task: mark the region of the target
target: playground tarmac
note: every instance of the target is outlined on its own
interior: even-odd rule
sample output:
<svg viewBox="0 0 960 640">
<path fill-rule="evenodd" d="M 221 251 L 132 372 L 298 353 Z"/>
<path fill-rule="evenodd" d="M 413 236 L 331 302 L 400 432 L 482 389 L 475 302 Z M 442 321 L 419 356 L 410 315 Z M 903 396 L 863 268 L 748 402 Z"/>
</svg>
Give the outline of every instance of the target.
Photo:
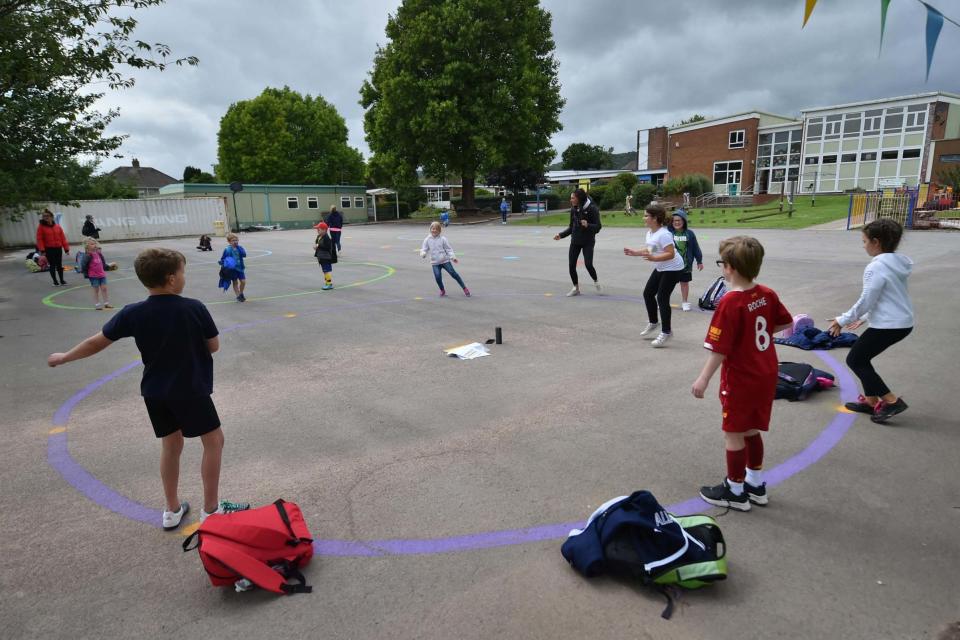
<svg viewBox="0 0 960 640">
<path fill-rule="evenodd" d="M 551 240 L 557 229 L 483 224 L 444 231 L 462 259 L 457 268 L 474 295 L 466 299 L 446 275 L 448 298 L 438 298 L 429 264 L 417 255 L 427 225 L 377 225 L 346 228 L 333 291 L 324 291 L 308 230 L 242 234 L 248 256 L 247 304 L 217 290 L 217 252 L 200 254 L 193 238 L 106 244 L 103 252 L 122 269 L 110 274 L 111 301 L 119 307 L 145 296 L 131 269 L 136 252 L 151 245 L 176 248 L 188 255 L 186 295 L 206 301 L 221 331 L 221 351 L 215 355 L 215 395 L 226 439 L 220 497 L 262 505 L 281 498 L 301 504 L 318 550 L 306 573 L 314 593 L 284 597 L 211 587 L 195 552 L 182 553 L 183 532 L 162 531 L 158 452 L 138 390 L 141 369 L 133 340 L 121 341 L 93 358 L 49 370 L 45 357 L 97 332 L 110 312 L 92 311 L 89 286 L 70 272 L 66 288 L 52 288 L 49 276 L 24 271 L 24 251 L 0 253 L 0 347 L 3 361 L 0 520 L 2 638 L 256 637 L 391 638 L 737 638 L 934 638 L 941 626 L 960 619 L 960 476 L 957 472 L 960 430 L 949 396 L 957 391 L 959 300 L 951 278 L 960 268 L 960 235 L 948 232 L 909 232 L 901 249 L 917 263 L 909 284 L 918 319 L 914 333 L 877 360 L 878 369 L 911 408 L 884 426 L 839 408 L 859 390 L 843 361 L 847 350 L 818 353 L 778 347 L 780 360 L 804 361 L 836 373 L 842 386 L 797 403 L 776 401 L 766 452 L 771 504 L 747 513 L 725 513 L 696 499 L 698 486 L 719 482 L 725 472 L 715 377 L 703 401 L 688 392 L 703 363 L 708 313 L 674 311 L 674 340 L 658 351 L 637 335 L 646 322 L 641 292 L 651 264 L 621 253 L 642 243 L 641 230 L 603 228 L 594 260 L 605 290 L 568 299 L 567 242 Z M 645 488 L 675 511 L 715 514 L 728 543 L 729 579 L 705 589 L 681 593 L 673 619 L 662 620 L 662 596 L 624 580 L 582 578 L 559 555 L 564 535 L 607 499 Z M 866 257 L 857 232 L 756 230 L 768 253 L 759 281 L 776 289 L 790 311 L 823 320 L 847 309 L 857 298 Z M 194 506 L 185 529 L 192 530 L 200 507 L 199 442 L 187 442 L 181 467 L 181 496 Z M 442 349 L 492 337 L 499 325 L 504 337 L 488 357 L 464 362 L 443 356 Z M 693 299 L 713 281 L 720 229 L 700 233 L 706 268 L 694 276 Z"/>
</svg>

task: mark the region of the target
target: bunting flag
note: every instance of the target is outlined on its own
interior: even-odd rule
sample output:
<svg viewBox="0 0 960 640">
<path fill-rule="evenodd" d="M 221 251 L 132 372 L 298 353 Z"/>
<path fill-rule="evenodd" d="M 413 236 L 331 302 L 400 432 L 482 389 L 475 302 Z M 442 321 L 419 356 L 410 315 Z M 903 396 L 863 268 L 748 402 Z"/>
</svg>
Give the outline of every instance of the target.
<svg viewBox="0 0 960 640">
<path fill-rule="evenodd" d="M 814 8 L 817 3 L 817 0 L 805 0 L 805 7 L 803 24 L 802 29 L 806 25 L 812 13 Z"/>
<path fill-rule="evenodd" d="M 881 23 L 880 44 L 878 52 L 878 57 L 882 50 L 882 46 L 886 20 L 888 8 L 891 0 L 880 0 L 881 6 Z"/>
<path fill-rule="evenodd" d="M 943 25 L 944 17 L 938 10 L 926 3 L 922 2 L 927 10 L 926 35 L 926 79 L 928 82 L 932 59 L 938 38 Z"/>
</svg>

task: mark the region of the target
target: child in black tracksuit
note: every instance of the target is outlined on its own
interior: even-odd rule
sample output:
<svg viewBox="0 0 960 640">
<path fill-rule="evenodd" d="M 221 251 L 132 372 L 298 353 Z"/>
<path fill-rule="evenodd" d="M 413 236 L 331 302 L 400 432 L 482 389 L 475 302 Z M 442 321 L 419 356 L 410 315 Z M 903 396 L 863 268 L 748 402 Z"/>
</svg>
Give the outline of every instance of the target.
<svg viewBox="0 0 960 640">
<path fill-rule="evenodd" d="M 693 261 L 696 261 L 698 270 L 703 270 L 703 257 L 695 233 L 688 228 L 687 213 L 680 207 L 673 213 L 672 222 L 674 237 L 674 243 L 678 252 L 684 260 L 684 268 L 679 280 L 682 299 L 682 311 L 691 311 L 691 306 L 688 300 L 690 285 L 692 278 Z"/>
<path fill-rule="evenodd" d="M 329 228 L 326 222 L 321 222 L 314 227 L 318 230 L 318 235 L 314 243 L 315 254 L 324 275 L 324 284 L 321 290 L 328 290 L 333 289 L 332 278 L 332 264 L 337 262 L 337 250 L 335 242 L 331 237 L 328 231 Z"/>
</svg>

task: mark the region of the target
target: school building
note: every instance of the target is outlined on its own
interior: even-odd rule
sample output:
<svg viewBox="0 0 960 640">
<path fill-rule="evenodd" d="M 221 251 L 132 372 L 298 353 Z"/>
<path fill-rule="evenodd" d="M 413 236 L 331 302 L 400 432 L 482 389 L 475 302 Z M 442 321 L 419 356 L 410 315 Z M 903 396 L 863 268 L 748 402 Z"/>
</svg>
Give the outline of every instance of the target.
<svg viewBox="0 0 960 640">
<path fill-rule="evenodd" d="M 935 180 L 939 172 L 960 160 L 960 95 L 940 91 L 800 110 L 799 119 L 756 110 L 668 128 L 665 137 L 652 135 L 655 129 L 638 130 L 637 162 L 665 155 L 667 179 L 697 172 L 711 178 L 716 195 L 781 194 L 792 184 L 797 193 L 840 193 L 857 189 L 869 191 L 891 187 L 913 186 Z"/>
<path fill-rule="evenodd" d="M 309 228 L 316 224 L 335 204 L 343 216 L 345 223 L 367 222 L 369 198 L 366 193 L 366 187 L 361 185 L 278 185 L 244 184 L 243 190 L 234 194 L 228 184 L 208 184 L 178 183 L 162 187 L 159 191 L 159 198 L 219 197 L 224 199 L 228 226 L 242 228 L 259 225 L 278 225 L 287 229 Z"/>
</svg>

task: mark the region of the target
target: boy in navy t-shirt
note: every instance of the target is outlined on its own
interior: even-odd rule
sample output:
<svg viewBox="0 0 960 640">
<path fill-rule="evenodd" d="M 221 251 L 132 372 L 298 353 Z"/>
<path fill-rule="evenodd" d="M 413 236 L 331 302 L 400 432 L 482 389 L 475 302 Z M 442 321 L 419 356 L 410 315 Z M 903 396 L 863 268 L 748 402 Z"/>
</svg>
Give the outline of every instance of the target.
<svg viewBox="0 0 960 640">
<path fill-rule="evenodd" d="M 163 529 L 177 529 L 190 506 L 178 497 L 179 463 L 184 438 L 200 437 L 203 447 L 201 470 L 204 499 L 201 521 L 211 514 L 239 510 L 248 506 L 218 500 L 219 479 L 224 438 L 216 409 L 211 398 L 213 387 L 213 362 L 211 354 L 219 349 L 218 330 L 206 307 L 199 301 L 180 296 L 185 286 L 185 257 L 178 251 L 155 248 L 142 251 L 135 260 L 135 272 L 150 294 L 146 300 L 126 306 L 104 325 L 101 332 L 85 340 L 66 353 L 53 353 L 48 358 L 48 365 L 52 367 L 94 355 L 121 338 L 133 337 L 140 352 L 144 368 L 141 391 L 156 437 L 161 439 L 161 476 L 166 503 L 162 519 Z"/>
</svg>

